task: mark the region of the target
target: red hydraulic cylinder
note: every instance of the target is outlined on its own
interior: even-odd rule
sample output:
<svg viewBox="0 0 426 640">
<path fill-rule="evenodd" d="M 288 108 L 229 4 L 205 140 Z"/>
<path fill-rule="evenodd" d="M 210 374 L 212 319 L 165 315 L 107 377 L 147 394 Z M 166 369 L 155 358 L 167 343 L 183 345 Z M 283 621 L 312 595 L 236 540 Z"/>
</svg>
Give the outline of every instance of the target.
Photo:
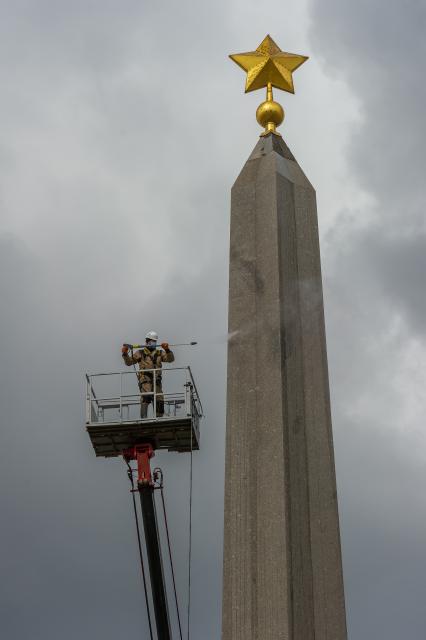
<svg viewBox="0 0 426 640">
<path fill-rule="evenodd" d="M 145 485 L 153 486 L 153 480 L 150 465 L 150 459 L 155 455 L 153 448 L 150 444 L 140 444 L 123 451 L 123 457 L 128 461 L 133 460 L 137 460 L 138 478 L 138 486 Z"/>
</svg>

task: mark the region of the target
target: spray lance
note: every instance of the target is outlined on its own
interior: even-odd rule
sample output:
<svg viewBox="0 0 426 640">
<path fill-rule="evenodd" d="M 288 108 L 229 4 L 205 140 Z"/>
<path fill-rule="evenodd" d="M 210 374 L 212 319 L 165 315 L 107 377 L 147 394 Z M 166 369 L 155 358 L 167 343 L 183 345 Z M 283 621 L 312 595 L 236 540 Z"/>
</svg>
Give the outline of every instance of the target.
<svg viewBox="0 0 426 640">
<path fill-rule="evenodd" d="M 123 343 L 123 346 L 128 348 L 132 350 L 135 349 L 139 349 L 143 348 L 147 345 L 145 344 L 135 344 Z M 195 341 L 190 341 L 192 342 L 184 343 L 179 343 L 169 344 L 170 347 L 191 346 L 197 345 L 199 343 Z"/>
</svg>

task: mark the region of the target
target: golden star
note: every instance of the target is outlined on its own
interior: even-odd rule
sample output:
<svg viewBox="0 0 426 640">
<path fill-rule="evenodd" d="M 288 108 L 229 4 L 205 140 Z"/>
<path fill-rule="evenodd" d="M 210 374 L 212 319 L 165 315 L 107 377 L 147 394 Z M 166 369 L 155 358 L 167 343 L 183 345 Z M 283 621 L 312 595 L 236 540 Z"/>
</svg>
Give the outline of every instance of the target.
<svg viewBox="0 0 426 640">
<path fill-rule="evenodd" d="M 292 73 L 308 59 L 308 57 L 300 55 L 283 52 L 268 34 L 254 52 L 250 52 L 230 55 L 229 57 L 244 70 L 247 72 L 245 92 L 253 91 L 265 87 L 270 83 L 275 87 L 294 94 L 294 89 Z"/>
</svg>

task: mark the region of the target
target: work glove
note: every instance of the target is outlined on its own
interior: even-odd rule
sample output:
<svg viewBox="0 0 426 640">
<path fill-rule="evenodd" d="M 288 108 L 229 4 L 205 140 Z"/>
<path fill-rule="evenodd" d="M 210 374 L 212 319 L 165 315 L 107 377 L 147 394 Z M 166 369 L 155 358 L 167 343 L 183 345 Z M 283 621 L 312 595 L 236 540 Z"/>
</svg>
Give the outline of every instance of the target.
<svg viewBox="0 0 426 640">
<path fill-rule="evenodd" d="M 122 350 L 122 355 L 123 357 L 128 355 L 129 348 L 127 346 L 123 345 Z"/>
<path fill-rule="evenodd" d="M 169 351 L 169 343 L 165 342 L 164 342 L 160 344 L 162 345 L 161 346 L 166 352 Z"/>
</svg>

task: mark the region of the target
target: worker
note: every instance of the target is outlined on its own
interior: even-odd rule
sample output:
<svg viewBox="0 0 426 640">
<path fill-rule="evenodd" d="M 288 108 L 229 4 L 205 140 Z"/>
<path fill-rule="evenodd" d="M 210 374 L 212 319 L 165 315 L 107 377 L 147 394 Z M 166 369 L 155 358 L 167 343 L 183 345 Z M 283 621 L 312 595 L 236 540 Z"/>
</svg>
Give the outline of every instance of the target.
<svg viewBox="0 0 426 640">
<path fill-rule="evenodd" d="M 140 371 L 137 373 L 139 388 L 141 392 L 141 419 L 147 418 L 148 406 L 153 400 L 154 383 L 155 384 L 156 400 L 156 414 L 158 418 L 164 415 L 164 399 L 162 387 L 162 377 L 161 370 L 163 362 L 168 363 L 172 363 L 175 358 L 166 341 L 161 344 L 163 351 L 157 348 L 158 335 L 155 331 L 151 331 L 146 334 L 146 344 L 144 349 L 129 353 L 129 347 L 123 344 L 122 351 L 122 357 L 127 366 L 135 364 L 139 364 Z M 151 393 L 153 395 L 143 395 Z"/>
</svg>

